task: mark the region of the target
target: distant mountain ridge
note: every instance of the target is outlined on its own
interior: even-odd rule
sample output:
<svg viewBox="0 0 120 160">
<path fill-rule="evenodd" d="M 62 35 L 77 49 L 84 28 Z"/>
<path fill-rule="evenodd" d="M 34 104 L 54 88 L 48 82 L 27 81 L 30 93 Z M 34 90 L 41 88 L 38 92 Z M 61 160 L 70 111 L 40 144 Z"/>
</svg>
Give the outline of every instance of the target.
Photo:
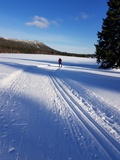
<svg viewBox="0 0 120 160">
<path fill-rule="evenodd" d="M 12 39 L 8 39 L 1 37 L 0 38 L 0 53 L 26 53 L 41 54 L 61 54 L 62 52 L 56 50 L 49 47 L 42 42 L 36 41 L 24 40 Z"/>
<path fill-rule="evenodd" d="M 40 42 L 36 40 L 35 41 L 27 40 L 10 39 L 5 39 L 7 38 L 0 37 L 0 53 L 14 53 L 18 54 L 21 53 L 36 54 L 40 54 L 57 55 L 73 56 L 78 57 L 95 57 L 95 55 L 93 54 L 80 54 L 64 52 L 59 51 L 52 48 L 46 45 L 42 42 Z"/>
</svg>

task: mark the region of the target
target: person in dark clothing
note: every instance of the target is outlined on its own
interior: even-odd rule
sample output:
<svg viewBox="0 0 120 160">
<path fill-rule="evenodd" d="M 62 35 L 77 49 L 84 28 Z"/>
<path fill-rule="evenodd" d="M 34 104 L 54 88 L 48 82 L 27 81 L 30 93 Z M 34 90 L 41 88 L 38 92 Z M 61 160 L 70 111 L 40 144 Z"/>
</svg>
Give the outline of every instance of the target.
<svg viewBox="0 0 120 160">
<path fill-rule="evenodd" d="M 60 57 L 58 60 L 59 67 L 62 67 L 62 59 Z"/>
</svg>

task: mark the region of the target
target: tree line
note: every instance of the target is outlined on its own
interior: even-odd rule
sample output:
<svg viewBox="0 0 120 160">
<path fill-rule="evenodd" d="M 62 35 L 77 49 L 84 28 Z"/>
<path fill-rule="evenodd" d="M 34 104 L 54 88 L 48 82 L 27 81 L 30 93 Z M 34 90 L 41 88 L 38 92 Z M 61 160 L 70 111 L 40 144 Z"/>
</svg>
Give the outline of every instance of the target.
<svg viewBox="0 0 120 160">
<path fill-rule="evenodd" d="M 96 49 L 96 53 L 95 53 L 97 60 L 97 61 L 100 65 L 100 68 L 120 68 L 120 0 L 110 0 L 107 2 L 108 6 L 108 10 L 106 14 L 106 18 L 104 19 L 103 20 L 102 29 L 100 33 L 99 31 L 97 35 L 98 37 L 98 44 L 95 44 Z"/>
</svg>

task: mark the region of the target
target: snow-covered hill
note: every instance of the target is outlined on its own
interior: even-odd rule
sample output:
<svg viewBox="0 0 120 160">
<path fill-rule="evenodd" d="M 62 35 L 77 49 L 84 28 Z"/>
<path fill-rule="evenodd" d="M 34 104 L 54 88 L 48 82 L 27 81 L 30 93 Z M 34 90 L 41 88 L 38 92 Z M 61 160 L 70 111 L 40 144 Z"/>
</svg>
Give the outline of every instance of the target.
<svg viewBox="0 0 120 160">
<path fill-rule="evenodd" d="M 59 56 L 41 55 L 5 54 L 0 54 L 0 160 L 119 160 L 120 156 L 120 79 L 120 70 L 99 70 L 95 59 L 68 57 L 62 56 L 63 66 L 59 69 L 57 62 Z"/>
<path fill-rule="evenodd" d="M 42 42 L 36 41 L 25 40 L 13 39 L 9 39 L 0 37 L 0 53 L 28 53 L 32 54 L 30 53 L 35 54 L 52 54 L 54 55 L 59 54 L 63 54 L 63 53 L 52 48 L 48 46 Z"/>
</svg>

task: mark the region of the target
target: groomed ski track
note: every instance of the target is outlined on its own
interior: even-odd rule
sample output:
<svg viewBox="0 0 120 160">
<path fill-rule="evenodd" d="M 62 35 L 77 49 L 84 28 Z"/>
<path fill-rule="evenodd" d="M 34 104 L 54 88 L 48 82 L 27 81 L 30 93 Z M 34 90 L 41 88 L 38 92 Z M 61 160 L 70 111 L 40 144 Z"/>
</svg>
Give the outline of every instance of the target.
<svg viewBox="0 0 120 160">
<path fill-rule="evenodd" d="M 74 94 L 71 94 L 71 90 L 66 86 L 64 85 L 66 84 L 59 79 L 63 79 L 61 78 L 56 78 L 54 74 L 55 71 L 51 72 L 51 78 L 55 87 L 56 88 L 60 95 L 68 105 L 70 109 L 73 113 L 86 128 L 92 135 L 103 149 L 108 153 L 109 157 L 109 158 L 114 159 L 119 159 L 120 153 L 120 146 L 118 142 L 113 138 L 100 126 L 95 122 L 95 120 L 90 117 L 90 116 L 84 109 L 85 106 L 83 105 L 87 102 L 84 101 L 84 104 L 81 104 Z M 101 104 L 102 106 L 102 103 Z"/>
<path fill-rule="evenodd" d="M 86 108 L 90 107 L 94 108 L 91 98 L 95 99 L 98 98 L 98 102 L 96 108 L 100 106 L 105 106 L 104 102 L 93 94 L 86 90 L 88 89 L 81 88 L 81 93 L 73 86 L 71 81 L 68 81 L 64 72 L 64 68 L 59 68 L 55 66 L 45 65 L 41 65 L 37 66 L 28 66 L 24 68 L 13 73 L 1 81 L 0 104 L 0 129 L 1 127 L 0 135 L 1 139 L 0 144 L 0 160 L 9 160 L 13 159 L 18 160 L 34 160 L 32 159 L 39 160 L 96 160 L 119 160 L 120 154 L 120 147 L 119 134 L 118 137 L 118 142 L 115 138 L 109 131 L 105 129 L 105 125 L 109 125 L 111 123 L 109 122 L 100 127 L 99 118 L 97 122 L 90 114 Z M 115 127 L 117 138 L 117 130 Z M 96 116 L 98 116 L 96 112 Z"/>
</svg>

